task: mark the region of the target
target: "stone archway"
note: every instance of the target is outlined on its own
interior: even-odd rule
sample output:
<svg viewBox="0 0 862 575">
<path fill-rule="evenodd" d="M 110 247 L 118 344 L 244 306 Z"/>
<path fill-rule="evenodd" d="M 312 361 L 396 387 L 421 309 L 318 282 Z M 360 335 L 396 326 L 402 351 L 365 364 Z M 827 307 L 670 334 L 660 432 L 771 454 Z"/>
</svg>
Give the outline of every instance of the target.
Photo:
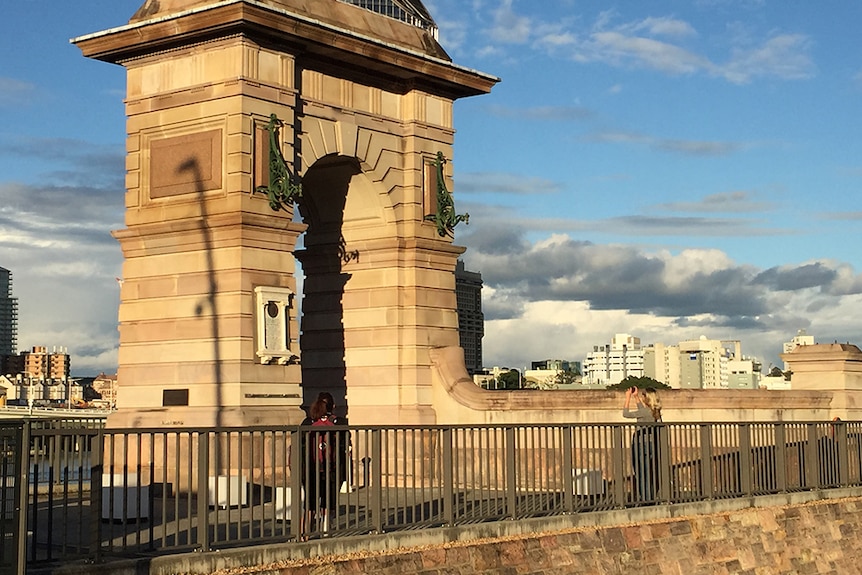
<svg viewBox="0 0 862 575">
<path fill-rule="evenodd" d="M 115 232 L 125 257 L 120 309 L 119 411 L 112 424 L 172 426 L 287 423 L 301 420 L 300 404 L 323 389 L 342 393 L 354 422 L 434 423 L 430 349 L 458 344 L 453 271 L 460 248 L 425 217 L 435 209 L 436 155 L 452 158 L 452 104 L 457 98 L 487 93 L 498 79 L 454 65 L 436 41 L 435 29 L 420 2 L 416 18 L 397 19 L 338 0 L 146 0 L 127 25 L 74 40 L 86 56 L 124 65 L 127 70 L 127 165 L 126 228 Z M 271 149 L 280 151 L 287 169 L 303 178 L 302 224 L 293 222 L 294 205 L 273 212 L 267 197 L 255 191 L 272 179 L 267 165 Z M 306 325 L 300 339 L 297 319 L 295 257 L 308 275 Z M 284 124 L 273 149 L 267 127 L 273 113 Z M 307 229 L 304 248 L 294 255 L 297 238 Z"/>
</svg>

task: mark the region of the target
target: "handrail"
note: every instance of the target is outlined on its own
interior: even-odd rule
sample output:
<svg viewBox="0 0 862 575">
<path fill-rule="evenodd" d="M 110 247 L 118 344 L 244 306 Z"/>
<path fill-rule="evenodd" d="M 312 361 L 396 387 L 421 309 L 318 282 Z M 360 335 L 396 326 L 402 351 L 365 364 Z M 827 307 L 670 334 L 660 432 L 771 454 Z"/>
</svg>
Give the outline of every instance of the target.
<svg viewBox="0 0 862 575">
<path fill-rule="evenodd" d="M 22 515 L 1 518 L 0 533 L 13 533 L 24 516 L 27 563 L 37 565 L 80 559 L 97 561 L 275 542 L 288 542 L 323 536 L 334 537 L 573 513 L 862 485 L 862 422 L 672 423 L 645 425 L 626 423 L 446 426 L 358 426 L 326 428 L 335 455 L 323 459 L 318 450 L 319 428 L 309 426 L 173 429 L 106 429 L 75 420 L 52 426 L 35 420 L 18 422 L 27 434 L 2 433 L 2 474 L 13 468 L 14 457 L 24 458 L 22 473 L 0 476 L 0 488 L 23 487 Z M 81 521 L 80 529 L 60 529 L 48 513 Z"/>
</svg>

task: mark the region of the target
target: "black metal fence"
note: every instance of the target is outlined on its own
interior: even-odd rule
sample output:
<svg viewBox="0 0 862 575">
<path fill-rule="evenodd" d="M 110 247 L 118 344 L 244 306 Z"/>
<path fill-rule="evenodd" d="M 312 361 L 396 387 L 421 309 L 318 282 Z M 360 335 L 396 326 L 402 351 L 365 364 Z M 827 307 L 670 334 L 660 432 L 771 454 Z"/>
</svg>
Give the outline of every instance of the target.
<svg viewBox="0 0 862 575">
<path fill-rule="evenodd" d="M 178 552 L 455 525 L 657 504 L 740 497 L 862 484 L 862 422 L 630 424 L 419 426 L 316 427 L 105 430 L 97 423 L 19 423 L 0 428 L 2 450 L 0 516 L 0 573 L 23 573 L 26 565 L 47 565 L 78 560 L 101 561 Z"/>
</svg>

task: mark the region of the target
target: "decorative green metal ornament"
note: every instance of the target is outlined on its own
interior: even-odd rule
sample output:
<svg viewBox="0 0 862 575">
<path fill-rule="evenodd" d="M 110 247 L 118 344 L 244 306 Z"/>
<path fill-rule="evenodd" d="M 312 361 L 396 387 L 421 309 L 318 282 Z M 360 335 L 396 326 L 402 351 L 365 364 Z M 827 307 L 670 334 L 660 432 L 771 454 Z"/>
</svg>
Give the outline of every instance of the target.
<svg viewBox="0 0 862 575">
<path fill-rule="evenodd" d="M 437 206 L 437 213 L 426 215 L 425 219 L 429 221 L 434 221 L 437 226 L 438 235 L 442 237 L 454 237 L 454 228 L 459 222 L 469 223 L 469 214 L 456 214 L 454 205 L 454 201 L 451 194 L 446 187 L 443 170 L 443 167 L 446 161 L 442 153 L 438 151 L 435 163 L 437 178 L 437 188 L 436 192 Z"/>
<path fill-rule="evenodd" d="M 284 123 L 273 113 L 270 117 L 267 129 L 269 133 L 269 182 L 267 186 L 258 186 L 255 191 L 266 193 L 268 197 L 270 206 L 275 211 L 289 208 L 292 203 L 302 196 L 302 185 L 298 177 L 293 174 L 288 167 L 281 151 L 280 142 L 280 128 Z"/>
</svg>

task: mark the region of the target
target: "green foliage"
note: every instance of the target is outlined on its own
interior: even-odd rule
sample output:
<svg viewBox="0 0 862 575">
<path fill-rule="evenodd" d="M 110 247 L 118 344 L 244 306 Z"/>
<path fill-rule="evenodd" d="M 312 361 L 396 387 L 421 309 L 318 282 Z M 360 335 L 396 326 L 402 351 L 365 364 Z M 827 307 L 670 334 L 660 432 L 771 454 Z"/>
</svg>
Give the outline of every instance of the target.
<svg viewBox="0 0 862 575">
<path fill-rule="evenodd" d="M 514 369 L 507 372 L 504 372 L 499 375 L 497 379 L 498 383 L 498 389 L 520 389 L 520 373 Z"/>
<path fill-rule="evenodd" d="M 650 377 L 642 376 L 643 377 L 628 376 L 617 384 L 607 386 L 607 389 L 612 390 L 625 390 L 635 386 L 641 389 L 651 388 L 656 389 L 671 389 L 671 387 Z"/>
<path fill-rule="evenodd" d="M 571 385 L 577 383 L 580 375 L 577 370 L 562 370 L 557 373 L 554 377 L 553 382 L 557 385 Z"/>
<path fill-rule="evenodd" d="M 786 381 L 790 381 L 792 373 L 791 371 L 783 371 L 777 366 L 771 369 L 767 375 L 769 377 L 783 377 Z"/>
</svg>

